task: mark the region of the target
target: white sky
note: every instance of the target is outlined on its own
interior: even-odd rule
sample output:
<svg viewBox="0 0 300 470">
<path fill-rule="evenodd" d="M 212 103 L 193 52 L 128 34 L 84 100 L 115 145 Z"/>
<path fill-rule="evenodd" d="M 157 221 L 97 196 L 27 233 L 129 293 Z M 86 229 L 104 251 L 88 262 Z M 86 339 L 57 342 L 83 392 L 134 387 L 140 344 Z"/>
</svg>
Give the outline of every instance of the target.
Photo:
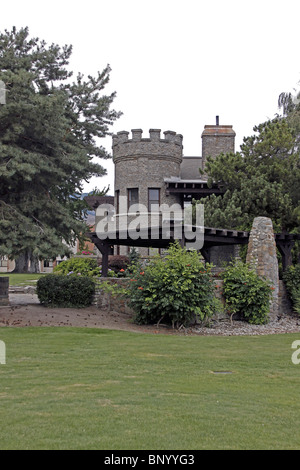
<svg viewBox="0 0 300 470">
<path fill-rule="evenodd" d="M 141 127 L 146 138 L 150 128 L 159 128 L 163 131 L 172 130 L 183 135 L 184 155 L 201 155 L 201 134 L 205 124 L 214 124 L 216 115 L 220 115 L 220 124 L 232 124 L 236 134 L 236 151 L 245 136 L 252 135 L 254 126 L 274 117 L 277 112 L 277 99 L 282 91 L 293 91 L 300 79 L 299 44 L 300 0 L 251 0 L 204 0 L 89 0 L 78 2 L 66 0 L 43 2 L 36 0 L 16 0 L 2 3 L 0 10 L 0 30 L 29 26 L 30 34 L 51 43 L 73 45 L 70 67 L 76 75 L 79 71 L 86 75 L 102 71 L 108 63 L 112 69 L 110 83 L 104 93 L 116 91 L 117 95 L 113 108 L 124 113 L 111 129 L 114 133 Z M 89 191 L 96 186 L 100 189 L 109 184 L 113 191 L 113 165 L 111 161 L 100 161 L 108 170 L 108 176 L 93 180 L 84 188 Z M 111 152 L 111 138 L 106 138 L 100 143 Z"/>
</svg>

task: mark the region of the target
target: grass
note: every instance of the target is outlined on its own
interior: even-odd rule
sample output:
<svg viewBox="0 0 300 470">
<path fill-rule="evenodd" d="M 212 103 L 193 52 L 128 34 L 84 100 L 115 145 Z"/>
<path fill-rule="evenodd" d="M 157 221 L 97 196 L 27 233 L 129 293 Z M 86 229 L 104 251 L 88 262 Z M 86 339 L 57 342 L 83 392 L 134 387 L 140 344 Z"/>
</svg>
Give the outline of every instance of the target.
<svg viewBox="0 0 300 470">
<path fill-rule="evenodd" d="M 237 449 L 300 449 L 299 367 L 291 362 L 291 343 L 300 336 L 293 334 L 267 336 L 231 337 L 193 337 L 141 334 L 98 329 L 57 327 L 25 328 L 6 328 L 0 328 L 0 339 L 6 343 L 6 365 L 0 365 L 0 449 L 52 449 L 160 450 Z M 231 374 L 214 374 L 213 371 L 231 371 Z"/>
<path fill-rule="evenodd" d="M 13 273 L 1 273 L 0 276 L 9 277 L 9 285 L 12 286 L 23 286 L 36 285 L 36 281 L 40 278 L 39 277 L 46 275 L 42 273 L 40 274 L 33 273 L 35 274 L 27 273 L 23 274 Z"/>
</svg>

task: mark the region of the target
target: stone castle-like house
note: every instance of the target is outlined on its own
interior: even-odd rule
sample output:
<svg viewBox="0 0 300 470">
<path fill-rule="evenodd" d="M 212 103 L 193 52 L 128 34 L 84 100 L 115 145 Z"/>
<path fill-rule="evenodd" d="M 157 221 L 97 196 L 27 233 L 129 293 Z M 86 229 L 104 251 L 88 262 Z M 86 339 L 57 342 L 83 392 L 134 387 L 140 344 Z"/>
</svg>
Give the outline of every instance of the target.
<svg viewBox="0 0 300 470">
<path fill-rule="evenodd" d="M 160 129 L 150 129 L 148 137 L 144 137 L 142 129 L 133 129 L 130 136 L 128 131 L 118 132 L 112 139 L 113 160 L 115 165 L 115 196 L 110 199 L 115 208 L 116 216 L 120 215 L 120 197 L 127 198 L 129 211 L 132 204 L 143 204 L 150 213 L 163 204 L 170 206 L 178 203 L 182 208 L 193 199 L 198 199 L 207 195 L 221 192 L 217 186 L 209 188 L 204 170 L 206 161 L 209 156 L 215 157 L 221 153 L 235 152 L 235 133 L 231 125 L 220 125 L 218 115 L 215 125 L 206 125 L 202 133 L 202 156 L 183 156 L 183 136 L 173 131 L 164 131 L 162 137 Z M 117 254 L 126 254 L 130 248 L 127 247 L 116 247 Z M 150 254 L 149 250 L 142 249 L 144 255 Z"/>
<path fill-rule="evenodd" d="M 171 204 L 176 202 L 182 205 L 192 197 L 197 198 L 215 191 L 216 187 L 210 191 L 207 185 L 205 174 L 201 175 L 199 169 L 204 170 L 206 161 L 209 156 L 215 157 L 221 153 L 234 152 L 235 148 L 235 133 L 231 125 L 220 125 L 217 116 L 216 125 L 206 125 L 202 133 L 202 156 L 183 156 L 183 136 L 172 131 L 165 131 L 162 139 L 160 129 L 150 129 L 148 137 L 144 138 L 142 129 L 133 129 L 131 139 L 128 131 L 122 131 L 113 136 L 113 159 L 115 166 L 115 201 L 117 206 L 119 196 L 127 196 L 129 203 L 135 200 L 150 208 L 152 203 L 157 202 Z"/>
<path fill-rule="evenodd" d="M 235 133 L 231 125 L 220 125 L 218 115 L 215 125 L 206 125 L 202 133 L 202 156 L 183 156 L 183 136 L 173 131 L 164 131 L 162 137 L 160 129 L 150 129 L 149 136 L 146 137 L 141 129 L 133 129 L 130 136 L 128 131 L 122 131 L 112 136 L 112 154 L 115 167 L 114 196 L 96 197 L 96 202 L 92 196 L 86 198 L 94 210 L 99 204 L 106 203 L 113 205 L 117 216 L 120 212 L 119 202 L 121 197 L 126 197 L 129 209 L 131 205 L 136 203 L 143 204 L 150 213 L 155 210 L 156 206 L 179 204 L 183 208 L 185 204 L 191 202 L 192 198 L 197 199 L 212 193 L 219 193 L 219 189 L 216 184 L 213 188 L 208 188 L 205 174 L 200 174 L 199 169 L 204 170 L 206 159 L 210 156 L 215 157 L 221 153 L 234 152 L 235 146 Z M 14 263 L 5 258 L 0 258 L 0 272 L 7 272 L 13 269 Z M 115 245 L 113 250 L 114 254 L 128 254 L 131 247 Z M 147 256 L 153 252 L 151 248 L 140 248 L 141 255 Z M 52 260 L 51 266 L 47 269 L 45 262 L 41 262 L 41 271 L 52 270 Z"/>
<path fill-rule="evenodd" d="M 97 230 L 97 225 L 101 218 L 96 219 L 96 233 L 89 233 L 90 237 L 102 254 L 102 275 L 106 277 L 108 266 L 108 254 L 127 255 L 132 246 L 138 247 L 142 257 L 151 256 L 153 248 L 159 249 L 167 247 L 172 237 L 164 244 L 165 240 L 148 238 L 144 243 L 142 237 L 132 240 L 126 231 L 123 238 L 120 221 L 124 212 L 128 220 L 131 207 L 136 204 L 143 205 L 147 218 L 157 211 L 162 217 L 157 220 L 158 233 L 163 228 L 163 205 L 169 206 L 178 205 L 182 209 L 194 199 L 200 199 L 211 194 L 223 194 L 218 184 L 208 185 L 205 165 L 208 157 L 215 157 L 223 153 L 235 152 L 235 132 L 232 125 L 220 125 L 218 115 L 215 125 L 205 125 L 202 135 L 202 156 L 183 156 L 183 136 L 173 131 L 164 131 L 162 137 L 160 129 L 150 129 L 147 138 L 141 129 L 132 129 L 131 134 L 127 131 L 118 132 L 112 139 L 112 151 L 115 168 L 115 196 L 93 197 L 86 198 L 91 207 L 95 209 L 101 205 L 113 206 L 113 219 L 119 219 L 118 228 L 112 237 L 102 238 Z M 291 264 L 291 252 L 293 244 L 298 236 L 284 233 L 273 235 L 272 221 L 264 217 L 258 217 L 254 221 L 251 233 L 221 228 L 211 228 L 204 226 L 204 243 L 200 251 L 205 260 L 219 267 L 223 261 L 227 261 L 238 256 L 240 245 L 249 243 L 248 256 L 256 259 L 258 272 L 271 280 L 274 288 L 272 313 L 278 312 L 278 304 L 283 305 L 279 287 L 278 268 L 276 248 L 281 252 L 283 269 Z M 132 209 L 134 216 L 141 209 Z M 186 243 L 184 237 L 181 242 Z"/>
</svg>

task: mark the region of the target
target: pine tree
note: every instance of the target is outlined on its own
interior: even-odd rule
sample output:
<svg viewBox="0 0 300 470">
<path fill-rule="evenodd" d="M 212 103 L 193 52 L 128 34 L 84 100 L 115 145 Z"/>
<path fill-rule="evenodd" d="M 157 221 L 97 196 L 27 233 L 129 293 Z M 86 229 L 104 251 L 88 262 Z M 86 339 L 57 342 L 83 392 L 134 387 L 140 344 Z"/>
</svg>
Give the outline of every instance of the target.
<svg viewBox="0 0 300 470">
<path fill-rule="evenodd" d="M 203 203 L 205 208 L 205 224 L 209 226 L 247 230 L 251 228 L 254 217 L 259 216 L 266 216 L 272 218 L 275 230 L 300 231 L 300 193 L 299 189 L 300 173 L 300 161 L 296 141 L 295 134 L 285 119 L 277 118 L 254 127 L 255 135 L 245 138 L 240 152 L 221 155 L 214 159 L 208 159 L 206 170 L 209 176 L 209 184 L 213 181 L 218 182 L 225 192 L 224 196 L 214 196 L 198 201 Z"/>
<path fill-rule="evenodd" d="M 5 104 L 0 105 L 0 255 L 19 259 L 20 269 L 24 271 L 28 270 L 28 259 L 34 266 L 36 259 L 51 258 L 69 253 L 70 247 L 87 230 L 83 220 L 83 203 L 80 196 L 83 188 L 83 181 L 87 181 L 93 176 L 102 176 L 106 172 L 100 164 L 93 161 L 94 158 L 109 158 L 108 152 L 98 144 L 98 139 L 109 135 L 109 128 L 121 114 L 110 108 L 116 94 L 104 95 L 102 93 L 109 80 L 110 69 L 109 65 L 95 77 L 89 76 L 86 80 L 81 73 L 72 81 L 72 72 L 67 70 L 72 51 L 72 46 L 61 47 L 54 44 L 48 45 L 38 38 L 29 38 L 29 28 L 23 28 L 18 31 L 14 27 L 11 32 L 6 31 L 0 35 L 0 79 L 5 85 Z"/>
</svg>

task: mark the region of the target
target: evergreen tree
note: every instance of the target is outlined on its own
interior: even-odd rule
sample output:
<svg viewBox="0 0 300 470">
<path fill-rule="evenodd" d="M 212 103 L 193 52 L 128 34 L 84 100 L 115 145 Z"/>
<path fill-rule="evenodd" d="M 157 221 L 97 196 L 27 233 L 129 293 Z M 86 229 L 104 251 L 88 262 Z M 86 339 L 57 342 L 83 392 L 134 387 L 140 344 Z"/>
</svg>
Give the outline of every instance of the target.
<svg viewBox="0 0 300 470">
<path fill-rule="evenodd" d="M 300 143 L 300 92 L 295 89 L 293 94 L 289 92 L 284 92 L 279 95 L 278 101 L 278 105 L 279 109 L 281 109 L 283 116 L 286 120 L 293 131 L 295 136 L 298 147 Z"/>
<path fill-rule="evenodd" d="M 300 173 L 300 161 L 297 149 L 295 134 L 286 119 L 276 118 L 253 128 L 256 134 L 244 139 L 240 152 L 220 155 L 216 159 L 209 158 L 206 168 L 209 178 L 209 184 L 213 181 L 218 182 L 225 192 L 224 196 L 211 196 L 200 201 L 205 207 L 205 225 L 210 226 L 248 230 L 252 227 L 253 218 L 257 216 L 266 216 L 272 218 L 275 230 L 280 231 L 284 230 L 293 231 L 300 229 L 300 193 L 299 189 Z"/>
<path fill-rule="evenodd" d="M 109 79 L 110 67 L 108 66 L 95 77 L 78 75 L 75 81 L 71 81 L 72 73 L 67 68 L 72 52 L 72 46 L 61 47 L 54 44 L 48 45 L 38 38 L 29 38 L 28 28 L 23 28 L 18 31 L 14 27 L 11 32 L 6 31 L 0 34 L 0 79 L 5 85 L 5 104 L 0 105 L 0 255 L 19 259 L 18 267 L 25 272 L 28 268 L 28 261 L 30 258 L 33 266 L 38 258 L 51 258 L 69 253 L 68 245 L 72 245 L 86 230 L 83 218 L 84 203 L 81 198 L 83 180 L 87 181 L 93 176 L 102 176 L 106 172 L 100 164 L 93 161 L 94 157 L 103 158 L 110 158 L 104 147 L 98 145 L 97 139 L 109 135 L 109 127 L 122 114 L 110 109 L 116 93 L 108 95 L 101 94 Z"/>
</svg>

